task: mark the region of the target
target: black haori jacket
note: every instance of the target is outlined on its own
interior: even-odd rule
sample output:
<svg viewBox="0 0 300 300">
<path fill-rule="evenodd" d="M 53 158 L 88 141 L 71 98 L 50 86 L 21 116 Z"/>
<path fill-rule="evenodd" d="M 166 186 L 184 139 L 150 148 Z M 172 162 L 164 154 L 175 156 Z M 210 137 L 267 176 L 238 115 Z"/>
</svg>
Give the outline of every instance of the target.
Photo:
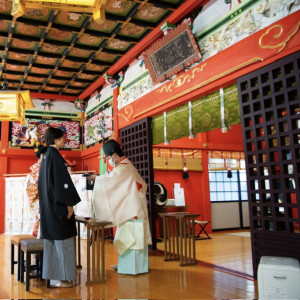
<svg viewBox="0 0 300 300">
<path fill-rule="evenodd" d="M 56 148 L 49 146 L 42 160 L 39 176 L 38 187 L 39 194 L 40 212 L 41 237 L 44 239 L 55 240 L 63 240 L 77 235 L 74 213 L 70 219 L 67 219 L 67 206 L 73 206 L 81 201 L 69 173 L 67 169 L 67 164 Z"/>
</svg>

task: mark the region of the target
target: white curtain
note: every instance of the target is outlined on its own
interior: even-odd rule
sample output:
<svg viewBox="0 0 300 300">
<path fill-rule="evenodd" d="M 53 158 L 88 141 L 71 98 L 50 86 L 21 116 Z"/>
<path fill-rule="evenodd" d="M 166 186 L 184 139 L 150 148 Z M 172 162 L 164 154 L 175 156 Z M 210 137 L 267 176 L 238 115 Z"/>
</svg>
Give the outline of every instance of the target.
<svg viewBox="0 0 300 300">
<path fill-rule="evenodd" d="M 25 190 L 25 177 L 9 177 L 5 179 L 5 234 L 15 235 L 22 234 L 31 234 L 32 232 L 33 220 L 30 214 L 29 207 L 28 199 Z M 79 216 L 87 217 L 91 217 L 90 213 L 91 209 L 91 203 L 92 191 L 86 191 L 86 178 L 79 174 L 73 174 L 71 176 L 81 200 L 74 208 L 75 214 Z M 81 225 L 81 238 L 86 238 L 86 230 L 85 226 Z"/>
<path fill-rule="evenodd" d="M 32 234 L 32 229 L 33 220 L 31 217 L 29 209 L 28 200 L 27 196 L 25 192 L 25 177 L 11 177 L 9 178 L 5 178 L 5 234 L 13 234 L 11 235 L 20 234 Z"/>
</svg>

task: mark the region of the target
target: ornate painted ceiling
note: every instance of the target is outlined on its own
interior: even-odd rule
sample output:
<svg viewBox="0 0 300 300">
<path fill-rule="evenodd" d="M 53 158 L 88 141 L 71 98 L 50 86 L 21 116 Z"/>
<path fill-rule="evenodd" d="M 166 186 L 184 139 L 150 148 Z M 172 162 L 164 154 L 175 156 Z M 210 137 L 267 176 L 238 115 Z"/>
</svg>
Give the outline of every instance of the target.
<svg viewBox="0 0 300 300">
<path fill-rule="evenodd" d="M 17 19 L 11 16 L 11 0 L 0 0 L 0 51 L 2 60 L 0 68 L 1 84 L 6 78 L 8 89 L 19 90 L 29 90 L 36 93 L 57 94 L 77 97 L 84 91 L 130 50 L 172 13 L 182 5 L 186 0 L 107 0 L 105 8 L 106 22 L 100 25 L 92 20 L 92 15 L 45 9 L 27 9 L 25 14 Z"/>
</svg>

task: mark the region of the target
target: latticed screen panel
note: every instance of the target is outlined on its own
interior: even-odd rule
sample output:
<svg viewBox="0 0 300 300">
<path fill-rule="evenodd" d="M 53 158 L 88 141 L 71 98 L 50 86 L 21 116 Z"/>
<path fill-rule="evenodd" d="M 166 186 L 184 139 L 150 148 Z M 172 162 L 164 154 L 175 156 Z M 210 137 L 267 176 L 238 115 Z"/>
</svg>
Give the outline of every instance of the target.
<svg viewBox="0 0 300 300">
<path fill-rule="evenodd" d="M 151 119 L 147 118 L 139 121 L 120 130 L 121 140 L 121 145 L 125 155 L 135 166 L 142 178 L 144 179 L 148 186 L 147 193 L 149 216 L 152 239 L 153 244 L 151 248 L 156 249 L 156 234 L 155 223 L 156 215 L 154 207 L 153 190 L 153 184 L 154 180 L 153 169 L 152 141 Z"/>
<path fill-rule="evenodd" d="M 296 53 L 238 79 L 239 96 L 243 131 L 245 157 L 247 169 L 248 194 L 252 235 L 252 250 L 254 254 L 254 270 L 256 275 L 256 269 L 260 256 L 276 252 L 276 247 L 268 250 L 260 249 L 255 240 L 259 233 L 275 235 L 272 239 L 276 242 L 276 237 L 290 235 L 291 239 L 296 238 L 300 243 L 299 226 L 300 204 L 299 192 L 300 182 L 300 86 L 299 72 L 300 68 L 300 54 Z M 277 253 L 276 256 L 296 256 L 290 248 L 291 253 Z"/>
</svg>

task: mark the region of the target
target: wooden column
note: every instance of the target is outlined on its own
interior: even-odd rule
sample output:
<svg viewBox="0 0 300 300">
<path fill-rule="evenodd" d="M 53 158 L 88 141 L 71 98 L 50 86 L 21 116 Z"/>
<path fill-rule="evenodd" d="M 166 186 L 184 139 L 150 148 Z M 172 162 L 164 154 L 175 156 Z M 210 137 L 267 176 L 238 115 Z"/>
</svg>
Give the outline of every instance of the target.
<svg viewBox="0 0 300 300">
<path fill-rule="evenodd" d="M 0 162 L 0 183 L 1 187 L 0 192 L 0 234 L 4 233 L 5 229 L 5 180 L 3 176 L 3 175 L 8 173 L 8 163 L 7 152 L 9 136 L 9 122 L 2 122 L 1 129 L 1 135 Z"/>
</svg>

